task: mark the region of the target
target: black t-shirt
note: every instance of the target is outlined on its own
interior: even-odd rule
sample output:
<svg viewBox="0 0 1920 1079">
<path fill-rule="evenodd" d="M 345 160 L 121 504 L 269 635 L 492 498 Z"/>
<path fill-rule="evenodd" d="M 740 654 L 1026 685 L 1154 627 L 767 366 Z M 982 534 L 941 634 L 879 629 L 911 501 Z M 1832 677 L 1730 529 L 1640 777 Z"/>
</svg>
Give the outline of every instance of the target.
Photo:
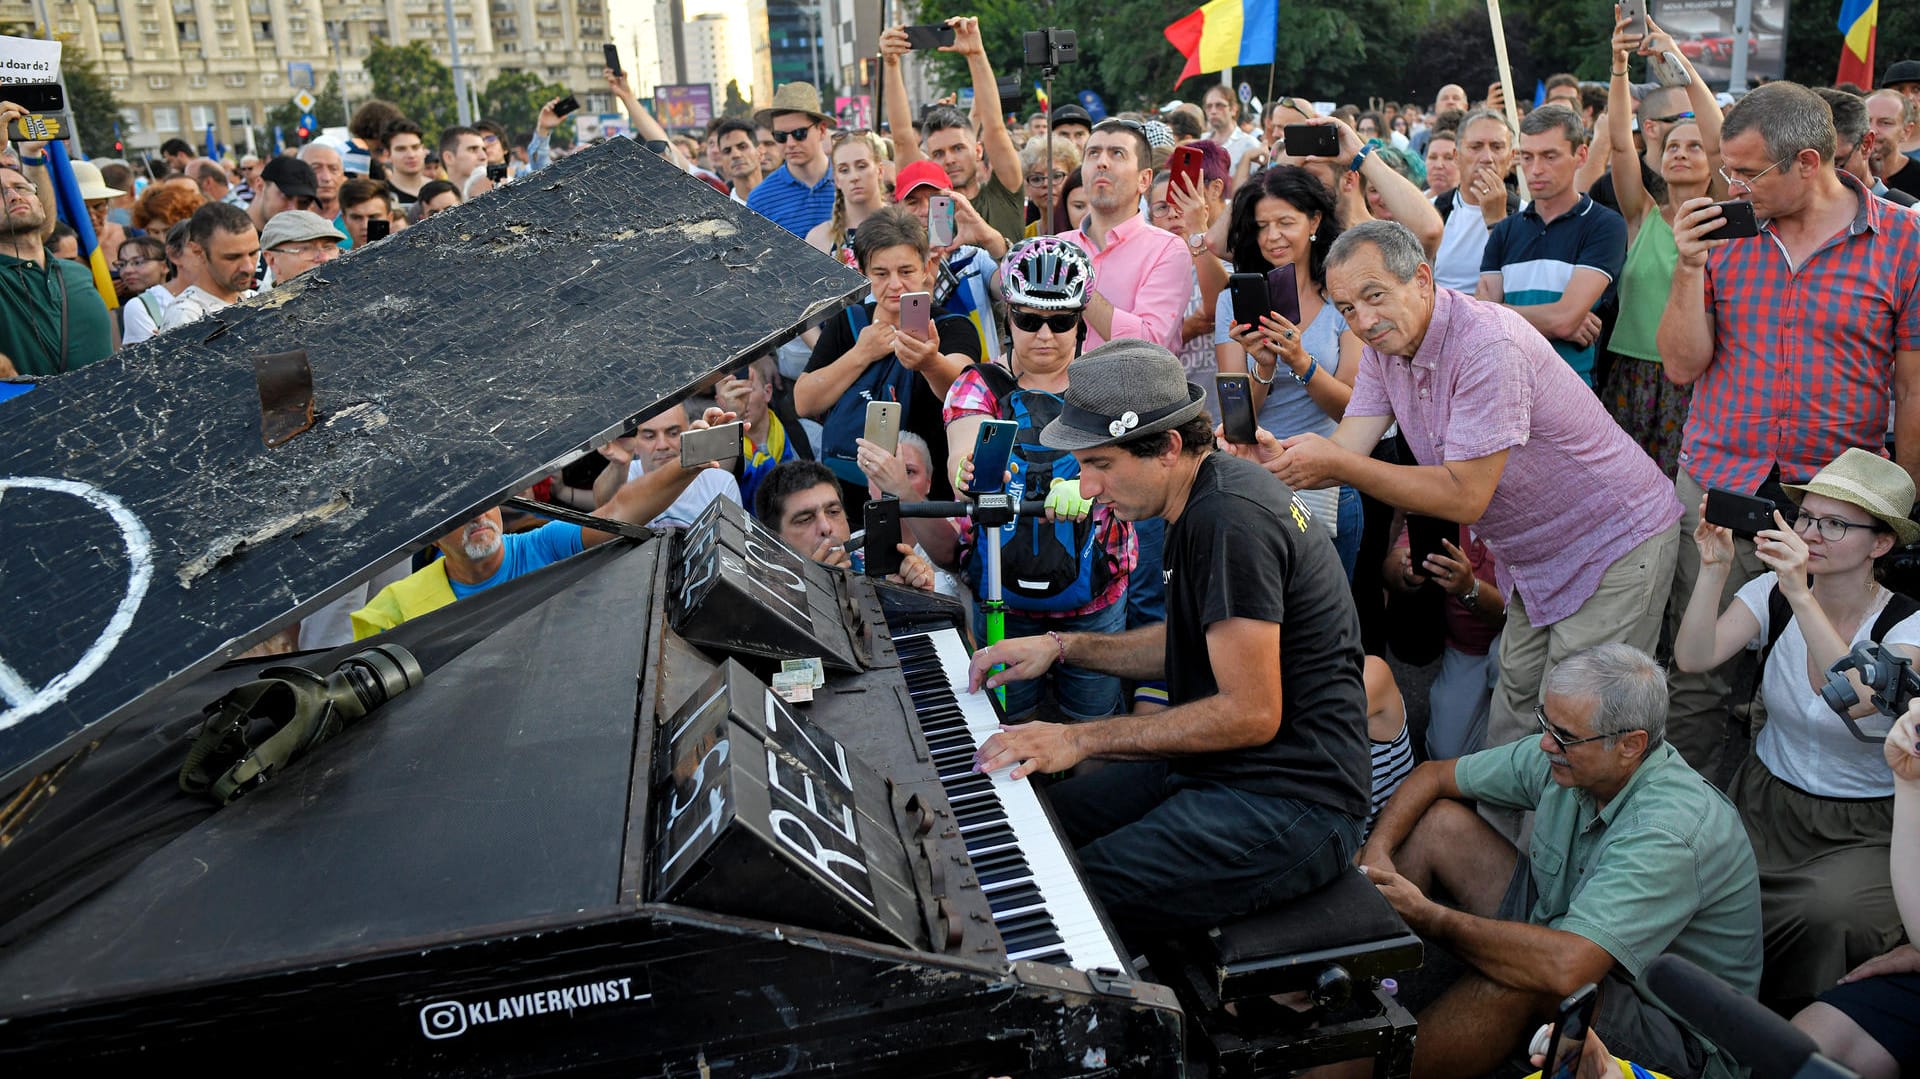
<svg viewBox="0 0 1920 1079">
<path fill-rule="evenodd" d="M 1920 198 L 1920 165 L 1909 158 L 1896 174 L 1889 176 L 1883 176 L 1882 180 L 1890 189 L 1902 191 Z"/>
<path fill-rule="evenodd" d="M 944 500 L 952 497 L 945 428 L 942 419 L 943 402 L 924 377 L 914 376 L 910 395 L 904 402 L 902 429 L 918 434 L 929 446 L 933 469 L 930 499 Z M 978 332 L 971 320 L 936 307 L 932 313 L 942 353 L 965 355 L 977 361 L 982 354 Z M 856 335 L 845 313 L 832 317 L 823 324 L 805 371 L 810 372 L 825 368 L 843 356 L 855 343 Z M 834 432 L 830 423 L 821 446 L 815 447 L 817 457 L 824 460 L 831 451 Z M 896 357 L 889 356 L 873 366 L 893 369 L 884 378 L 903 369 Z M 863 305 L 869 323 L 874 306 L 870 303 Z M 827 415 L 820 418 L 825 422 L 832 413 L 831 406 Z M 850 438 L 846 450 L 851 453 Z"/>
<path fill-rule="evenodd" d="M 1282 625 L 1280 657 L 1283 713 L 1279 731 L 1268 744 L 1246 749 L 1176 758 L 1172 766 L 1180 773 L 1263 794 L 1298 798 L 1364 817 L 1369 810 L 1370 767 L 1362 652 L 1358 622 L 1347 582 L 1331 539 L 1321 527 L 1312 525 L 1288 488 L 1261 466 L 1215 451 L 1202 462 L 1182 514 L 1169 528 L 1165 539 L 1166 657 L 1170 703 L 1181 704 L 1218 693 L 1204 635 L 1210 625 L 1235 616 Z"/>
</svg>

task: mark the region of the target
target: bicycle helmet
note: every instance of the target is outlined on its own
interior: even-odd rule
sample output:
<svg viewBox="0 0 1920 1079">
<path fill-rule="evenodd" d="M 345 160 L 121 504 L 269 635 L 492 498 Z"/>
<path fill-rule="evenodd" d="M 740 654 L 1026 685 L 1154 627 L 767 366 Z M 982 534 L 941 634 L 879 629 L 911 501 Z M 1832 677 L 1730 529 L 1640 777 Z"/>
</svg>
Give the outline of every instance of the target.
<svg viewBox="0 0 1920 1079">
<path fill-rule="evenodd" d="M 1055 236 L 1040 236 L 1020 242 L 1008 254 L 1000 270 L 1003 294 L 1008 303 L 1043 310 L 1078 310 L 1086 307 L 1094 285 L 1094 271 L 1089 256 L 1079 245 Z"/>
</svg>

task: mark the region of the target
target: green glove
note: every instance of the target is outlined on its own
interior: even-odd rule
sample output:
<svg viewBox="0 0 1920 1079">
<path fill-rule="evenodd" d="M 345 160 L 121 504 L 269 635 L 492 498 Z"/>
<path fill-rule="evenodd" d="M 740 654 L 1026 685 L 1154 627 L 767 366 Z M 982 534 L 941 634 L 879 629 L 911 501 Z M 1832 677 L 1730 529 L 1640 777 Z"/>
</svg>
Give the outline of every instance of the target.
<svg viewBox="0 0 1920 1079">
<path fill-rule="evenodd" d="M 1080 482 L 1076 479 L 1070 480 L 1054 478 L 1045 501 L 1045 508 L 1053 513 L 1056 518 L 1072 521 L 1083 520 L 1090 512 L 1094 503 L 1081 495 Z"/>
</svg>

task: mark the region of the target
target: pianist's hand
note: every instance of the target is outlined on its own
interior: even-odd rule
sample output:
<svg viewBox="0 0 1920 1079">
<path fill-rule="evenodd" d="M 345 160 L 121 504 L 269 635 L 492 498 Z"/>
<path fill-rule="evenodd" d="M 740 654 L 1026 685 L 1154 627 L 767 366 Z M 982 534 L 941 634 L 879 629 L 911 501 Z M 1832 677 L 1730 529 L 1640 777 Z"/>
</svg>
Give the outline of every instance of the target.
<svg viewBox="0 0 1920 1079">
<path fill-rule="evenodd" d="M 1078 743 L 1076 725 L 1036 722 L 1004 727 L 988 739 L 975 754 L 976 771 L 989 772 L 1012 766 L 1011 779 L 1021 779 L 1035 773 L 1065 772 L 1086 758 Z"/>
<path fill-rule="evenodd" d="M 994 689 L 1010 682 L 1031 680 L 1041 677 L 1059 656 L 1059 646 L 1051 636 L 1009 638 L 975 652 L 970 665 L 968 691 L 976 693 L 984 689 Z M 1004 665 L 1007 669 L 997 673 L 989 674 L 996 665 Z"/>
</svg>

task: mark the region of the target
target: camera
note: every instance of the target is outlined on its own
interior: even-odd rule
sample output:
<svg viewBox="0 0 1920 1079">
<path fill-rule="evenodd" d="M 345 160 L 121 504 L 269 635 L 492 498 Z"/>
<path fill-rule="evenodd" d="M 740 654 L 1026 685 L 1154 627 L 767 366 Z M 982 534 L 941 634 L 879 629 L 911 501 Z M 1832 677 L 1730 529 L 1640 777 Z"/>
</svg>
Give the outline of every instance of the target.
<svg viewBox="0 0 1920 1079">
<path fill-rule="evenodd" d="M 1821 698 L 1839 715 L 1853 737 L 1864 742 L 1873 743 L 1884 741 L 1884 735 L 1877 736 L 1864 733 L 1849 713 L 1858 702 L 1858 695 L 1847 678 L 1847 671 L 1857 671 L 1860 681 L 1870 691 L 1872 704 L 1887 718 L 1896 719 L 1903 714 L 1914 697 L 1920 694 L 1920 676 L 1914 672 L 1912 661 L 1870 640 L 1857 646 L 1829 669 L 1827 684 L 1820 689 Z"/>
<path fill-rule="evenodd" d="M 1066 64 L 1076 63 L 1078 58 L 1077 34 L 1074 30 L 1048 29 L 1023 32 L 1024 66 L 1031 68 L 1054 68 Z"/>
<path fill-rule="evenodd" d="M 497 184 L 506 180 L 508 175 L 508 165 L 504 163 L 489 163 L 486 167 L 486 176 L 489 181 Z"/>
</svg>

